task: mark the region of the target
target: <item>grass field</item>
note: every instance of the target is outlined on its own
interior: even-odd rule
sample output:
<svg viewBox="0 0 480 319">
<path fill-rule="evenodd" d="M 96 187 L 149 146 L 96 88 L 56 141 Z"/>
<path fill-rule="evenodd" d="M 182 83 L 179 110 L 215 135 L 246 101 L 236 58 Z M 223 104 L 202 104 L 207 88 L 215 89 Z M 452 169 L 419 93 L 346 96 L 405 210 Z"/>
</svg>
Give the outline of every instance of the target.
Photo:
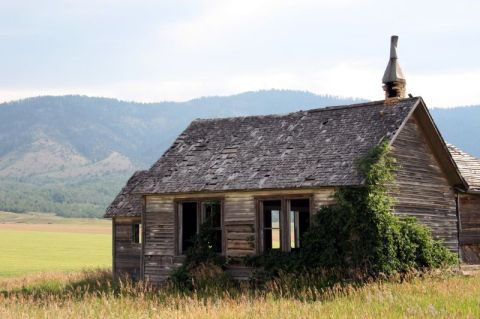
<svg viewBox="0 0 480 319">
<path fill-rule="evenodd" d="M 111 226 L 109 221 L 92 219 L 69 219 L 47 214 L 17 214 L 0 212 L 0 270 L 0 277 L 9 277 L 32 273 L 57 271 L 78 271 L 84 269 L 111 267 Z"/>
<path fill-rule="evenodd" d="M 65 219 L 49 215 L 0 213 L 0 298 L 0 318 L 202 318 L 414 318 L 480 318 L 480 275 L 465 276 L 451 272 L 429 274 L 402 282 L 398 280 L 372 282 L 363 286 L 336 286 L 326 289 L 315 288 L 313 279 L 305 276 L 285 278 L 267 284 L 266 288 L 254 290 L 250 287 L 230 287 L 228 291 L 218 290 L 183 292 L 169 286 L 156 290 L 143 286 L 113 281 L 111 275 L 111 246 L 110 221 Z M 104 267 L 104 270 L 79 271 L 78 270 Z"/>
<path fill-rule="evenodd" d="M 306 288 L 291 295 L 280 285 L 272 285 L 262 291 L 241 290 L 216 293 L 197 292 L 182 294 L 169 288 L 153 291 L 140 286 L 134 287 L 128 284 L 118 287 L 111 281 L 110 272 L 97 271 L 88 273 L 52 274 L 29 276 L 22 279 L 0 279 L 0 318 L 196 318 L 388 318 L 480 318 L 480 275 L 468 276 L 447 274 L 431 275 L 401 283 L 397 281 L 371 283 L 361 287 L 344 286 L 319 291 L 311 288 Z"/>
</svg>

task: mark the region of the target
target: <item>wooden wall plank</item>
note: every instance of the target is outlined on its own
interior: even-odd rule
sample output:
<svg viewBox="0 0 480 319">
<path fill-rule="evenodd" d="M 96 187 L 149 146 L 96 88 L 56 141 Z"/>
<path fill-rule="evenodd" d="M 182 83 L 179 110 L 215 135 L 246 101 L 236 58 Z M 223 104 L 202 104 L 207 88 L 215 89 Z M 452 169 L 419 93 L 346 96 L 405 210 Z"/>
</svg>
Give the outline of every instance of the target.
<svg viewBox="0 0 480 319">
<path fill-rule="evenodd" d="M 314 212 L 323 205 L 332 204 L 331 196 L 334 192 L 334 188 L 323 188 L 318 189 L 271 190 L 192 194 L 164 195 L 152 195 L 146 196 L 146 209 L 144 218 L 145 222 L 144 265 L 143 271 L 146 279 L 154 283 L 166 279 L 169 272 L 181 262 L 176 262 L 171 258 L 176 258 L 175 243 L 176 239 L 175 218 L 175 202 L 187 199 L 197 200 L 208 198 L 223 198 L 224 212 L 224 232 L 226 247 L 226 254 L 231 257 L 241 257 L 255 254 L 257 250 L 256 243 L 256 230 L 257 216 L 255 198 L 263 196 L 275 196 L 292 195 L 313 196 Z"/>
<path fill-rule="evenodd" d="M 459 206 L 460 232 L 460 248 L 462 260 L 463 262 L 471 264 L 476 264 L 480 263 L 480 195 L 470 194 L 459 194 L 459 201 L 458 208 Z"/>
<path fill-rule="evenodd" d="M 135 223 L 140 223 L 141 219 L 138 217 L 115 217 L 111 222 L 114 224 L 112 229 L 113 233 L 113 245 L 112 249 L 114 258 L 113 263 L 114 275 L 118 276 L 122 274 L 128 274 L 132 279 L 136 280 L 140 278 L 141 262 L 142 249 L 141 244 L 132 242 L 132 225 Z"/>
<path fill-rule="evenodd" d="M 458 252 L 458 235 L 455 193 L 442 169 L 429 144 L 422 129 L 414 116 L 405 125 L 392 146 L 392 151 L 400 168 L 397 171 L 396 189 L 392 191 L 396 201 L 395 212 L 401 216 L 415 216 L 417 220 L 430 228 L 435 238 L 443 240 L 445 245 L 453 251 Z"/>
</svg>

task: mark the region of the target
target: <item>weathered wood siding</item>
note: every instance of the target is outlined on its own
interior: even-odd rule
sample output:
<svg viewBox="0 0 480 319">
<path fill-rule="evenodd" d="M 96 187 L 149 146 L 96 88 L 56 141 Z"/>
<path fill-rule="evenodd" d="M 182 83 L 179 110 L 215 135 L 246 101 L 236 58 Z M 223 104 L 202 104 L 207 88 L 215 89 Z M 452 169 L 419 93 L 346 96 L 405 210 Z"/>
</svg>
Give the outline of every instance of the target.
<svg viewBox="0 0 480 319">
<path fill-rule="evenodd" d="M 323 189 L 287 190 L 264 191 L 191 194 L 170 195 L 166 196 L 154 195 L 146 197 L 145 228 L 144 265 L 144 271 L 145 279 L 156 284 L 167 278 L 170 272 L 182 262 L 182 256 L 177 256 L 175 215 L 176 213 L 175 202 L 184 199 L 218 198 L 223 200 L 225 254 L 230 257 L 241 257 L 255 254 L 257 250 L 257 211 L 255 197 L 260 196 L 307 195 L 312 197 L 315 212 L 320 206 L 332 203 L 332 196 L 334 190 L 330 188 L 321 188 Z M 238 273 L 240 277 L 244 276 L 245 270 L 232 269 L 233 276 Z"/>
<path fill-rule="evenodd" d="M 400 167 L 397 172 L 397 190 L 393 193 L 397 201 L 395 208 L 395 212 L 400 215 L 407 215 L 416 217 L 418 221 L 428 226 L 432 231 L 435 238 L 443 240 L 446 246 L 453 251 L 458 251 L 458 236 L 455 193 L 434 154 L 422 129 L 413 115 L 398 135 L 392 146 L 393 155 L 395 156 Z"/>
<path fill-rule="evenodd" d="M 136 223 L 140 223 L 141 219 L 138 217 L 115 217 L 113 220 L 113 230 L 114 234 L 113 239 L 113 264 L 115 275 L 119 275 L 128 274 L 132 279 L 136 280 L 140 278 L 141 262 L 141 253 L 142 249 L 141 244 L 132 242 L 132 225 Z"/>
<path fill-rule="evenodd" d="M 144 219 L 145 236 L 144 253 L 144 279 L 150 282 L 159 282 L 167 278 L 176 263 L 174 259 L 175 255 L 175 210 L 173 197 L 147 196 Z"/>
<path fill-rule="evenodd" d="M 458 202 L 460 225 L 460 245 L 462 262 L 476 264 L 480 263 L 480 195 L 459 194 L 459 204 Z"/>
</svg>

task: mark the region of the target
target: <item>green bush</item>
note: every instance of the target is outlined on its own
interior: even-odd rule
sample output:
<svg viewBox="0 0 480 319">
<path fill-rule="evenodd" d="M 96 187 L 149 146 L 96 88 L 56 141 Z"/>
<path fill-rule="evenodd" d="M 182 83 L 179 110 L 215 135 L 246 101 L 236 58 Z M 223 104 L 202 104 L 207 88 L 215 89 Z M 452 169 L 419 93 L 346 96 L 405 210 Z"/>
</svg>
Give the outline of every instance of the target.
<svg viewBox="0 0 480 319">
<path fill-rule="evenodd" d="M 200 232 L 196 235 L 193 246 L 186 251 L 186 258 L 183 264 L 179 267 L 172 271 L 169 278 L 171 283 L 178 288 L 190 290 L 193 289 L 197 290 L 220 289 L 226 288 L 231 282 L 230 277 L 223 271 L 226 264 L 226 259 L 217 253 L 214 248 L 215 232 L 211 218 L 207 219 L 200 227 Z"/>
<path fill-rule="evenodd" d="M 264 279 L 277 275 L 282 272 L 297 272 L 314 269 L 329 269 L 350 277 L 361 276 L 376 277 L 382 274 L 389 275 L 399 272 L 406 272 L 417 269 L 435 268 L 455 263 L 457 257 L 440 242 L 433 239 L 429 229 L 412 218 L 400 218 L 392 213 L 394 201 L 389 193 L 394 185 L 396 164 L 394 159 L 390 154 L 388 145 L 384 143 L 373 149 L 358 165 L 365 177 L 365 187 L 341 187 L 334 195 L 336 204 L 324 207 L 314 216 L 311 228 L 304 236 L 302 248 L 289 253 L 275 251 L 249 259 L 250 263 L 263 270 L 257 274 Z"/>
</svg>

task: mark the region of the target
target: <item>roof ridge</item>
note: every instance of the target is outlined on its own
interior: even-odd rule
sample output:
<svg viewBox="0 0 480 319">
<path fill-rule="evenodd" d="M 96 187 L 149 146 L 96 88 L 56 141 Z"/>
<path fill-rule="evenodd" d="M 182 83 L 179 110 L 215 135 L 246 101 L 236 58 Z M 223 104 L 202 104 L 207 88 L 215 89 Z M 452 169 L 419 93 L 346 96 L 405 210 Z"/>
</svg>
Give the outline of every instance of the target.
<svg viewBox="0 0 480 319">
<path fill-rule="evenodd" d="M 295 115 L 305 113 L 314 113 L 330 111 L 345 109 L 378 105 L 379 103 L 383 104 L 385 100 L 375 100 L 377 101 L 372 101 L 352 104 L 328 106 L 303 110 L 294 111 L 294 112 L 257 115 L 235 116 L 228 117 L 208 118 L 197 118 L 192 122 L 207 122 L 223 120 L 245 119 L 258 118 L 275 118 Z M 401 102 L 418 99 L 421 99 L 421 97 L 408 97 L 410 98 L 401 99 L 397 102 Z"/>
<path fill-rule="evenodd" d="M 307 110 L 307 112 L 318 112 L 334 110 L 343 109 L 347 109 L 360 107 L 371 106 L 376 105 L 380 103 L 384 104 L 385 100 L 375 100 L 377 101 L 372 101 L 347 105 L 331 106 L 326 107 Z M 411 97 L 407 98 L 398 100 L 398 102 L 403 102 L 422 98 L 420 97 Z"/>
</svg>

